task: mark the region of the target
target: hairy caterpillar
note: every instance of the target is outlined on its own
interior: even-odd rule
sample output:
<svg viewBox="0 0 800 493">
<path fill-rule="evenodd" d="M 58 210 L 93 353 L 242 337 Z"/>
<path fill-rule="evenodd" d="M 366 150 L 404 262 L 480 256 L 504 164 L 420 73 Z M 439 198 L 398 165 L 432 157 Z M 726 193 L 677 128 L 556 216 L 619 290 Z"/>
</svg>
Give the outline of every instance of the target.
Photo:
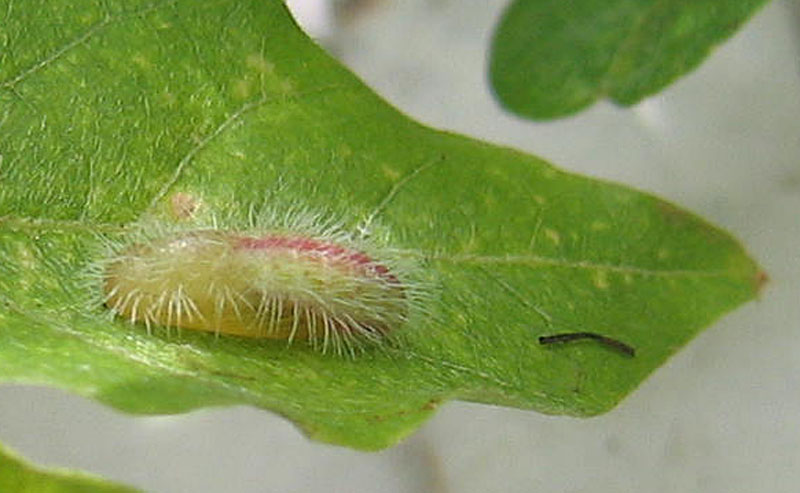
<svg viewBox="0 0 800 493">
<path fill-rule="evenodd" d="M 273 231 L 245 232 L 211 229 L 191 229 L 163 234 L 127 245 L 106 261 L 101 272 L 105 305 L 119 316 L 145 325 L 184 328 L 245 337 L 283 339 L 289 342 L 303 341 L 326 352 L 351 353 L 366 343 L 378 343 L 391 332 L 406 323 L 416 298 L 415 291 L 401 281 L 402 268 L 348 243 L 346 237 L 311 233 L 307 228 L 296 231 L 280 228 Z"/>
</svg>

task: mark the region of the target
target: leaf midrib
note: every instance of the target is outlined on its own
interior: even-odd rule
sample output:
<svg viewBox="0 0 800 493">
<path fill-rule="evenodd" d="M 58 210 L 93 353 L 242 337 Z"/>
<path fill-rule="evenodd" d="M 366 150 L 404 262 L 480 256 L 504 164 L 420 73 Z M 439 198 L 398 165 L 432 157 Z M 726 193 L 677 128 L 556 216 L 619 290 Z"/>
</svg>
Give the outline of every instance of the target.
<svg viewBox="0 0 800 493">
<path fill-rule="evenodd" d="M 528 266 L 550 266 L 586 270 L 603 270 L 646 277 L 683 278 L 714 278 L 729 277 L 733 279 L 748 278 L 746 274 L 724 269 L 712 270 L 684 269 L 653 269 L 632 265 L 599 263 L 587 260 L 578 260 L 529 254 L 517 255 L 445 254 L 415 250 L 404 250 L 399 253 L 422 260 L 446 262 L 456 264 L 495 265 L 502 264 Z M 68 231 L 74 231 L 90 234 L 104 233 L 108 234 L 123 233 L 128 229 L 124 226 L 110 223 L 94 223 L 90 225 L 80 221 L 22 218 L 14 216 L 0 216 L 0 226 L 6 225 L 11 229 L 34 231 L 61 229 Z"/>
</svg>

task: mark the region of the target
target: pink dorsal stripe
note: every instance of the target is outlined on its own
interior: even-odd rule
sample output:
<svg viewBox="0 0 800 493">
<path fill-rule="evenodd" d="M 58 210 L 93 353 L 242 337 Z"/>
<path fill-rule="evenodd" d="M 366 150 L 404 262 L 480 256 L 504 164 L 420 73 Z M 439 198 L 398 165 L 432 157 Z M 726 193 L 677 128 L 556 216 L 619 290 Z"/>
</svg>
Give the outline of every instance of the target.
<svg viewBox="0 0 800 493">
<path fill-rule="evenodd" d="M 399 283 L 398 279 L 392 274 L 386 266 L 376 262 L 365 253 L 339 245 L 303 236 L 290 236 L 274 234 L 260 237 L 238 237 L 233 248 L 249 250 L 290 250 L 315 257 L 333 260 L 346 264 L 355 269 L 362 269 L 375 274 L 392 283 Z"/>
</svg>

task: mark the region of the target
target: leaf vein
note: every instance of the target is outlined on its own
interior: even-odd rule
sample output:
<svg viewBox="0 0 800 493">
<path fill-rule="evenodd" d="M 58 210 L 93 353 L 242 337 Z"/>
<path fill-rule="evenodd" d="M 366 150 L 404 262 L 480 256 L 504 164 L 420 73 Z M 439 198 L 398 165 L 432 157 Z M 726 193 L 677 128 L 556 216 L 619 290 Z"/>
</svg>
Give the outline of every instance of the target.
<svg viewBox="0 0 800 493">
<path fill-rule="evenodd" d="M 493 265 L 525 265 L 533 267 L 548 266 L 590 270 L 598 270 L 649 277 L 676 278 L 705 277 L 743 277 L 724 269 L 711 270 L 689 269 L 661 269 L 647 268 L 631 265 L 617 265 L 584 260 L 579 260 L 533 255 L 491 255 L 469 254 L 439 254 L 420 251 L 406 251 L 407 255 L 433 261 L 456 264 Z M 11 230 L 26 230 L 59 229 L 70 231 L 84 231 L 89 232 L 100 231 L 109 233 L 124 231 L 126 227 L 110 223 L 96 223 L 89 225 L 81 221 L 18 218 L 13 216 L 0 216 L 0 226 L 5 226 Z"/>
<path fill-rule="evenodd" d="M 362 234 L 366 234 L 375 218 L 385 210 L 391 202 L 409 182 L 415 178 L 421 173 L 434 165 L 443 162 L 443 157 L 428 161 L 420 165 L 404 176 L 400 180 L 395 183 L 384 197 L 370 214 L 358 228 Z"/>
<path fill-rule="evenodd" d="M 204 137 L 194 146 L 189 150 L 179 162 L 171 177 L 155 195 L 150 204 L 151 210 L 164 197 L 180 178 L 186 167 L 193 158 L 212 141 L 239 120 L 248 112 L 265 104 L 267 100 L 266 96 L 262 96 L 256 100 L 247 102 L 240 107 L 210 133 Z"/>
<path fill-rule="evenodd" d="M 143 14 L 154 10 L 167 3 L 173 3 L 175 0 L 167 0 L 154 3 L 138 11 L 116 16 L 107 15 L 100 21 L 92 25 L 84 32 L 54 51 L 49 55 L 27 67 L 16 75 L 9 78 L 4 81 L 0 82 L 0 88 L 5 88 L 10 90 L 14 90 L 15 86 L 30 76 L 54 62 L 72 50 L 88 41 L 88 40 L 108 26 L 123 19 Z"/>
<path fill-rule="evenodd" d="M 607 264 L 583 260 L 577 260 L 531 255 L 508 255 L 502 256 L 464 254 L 460 255 L 435 255 L 427 258 L 432 260 L 460 264 L 495 265 L 499 264 L 541 266 L 552 266 L 579 269 L 604 270 L 615 272 L 651 277 L 725 277 L 732 276 L 732 273 L 726 270 L 662 269 L 645 268 L 636 266 Z"/>
</svg>

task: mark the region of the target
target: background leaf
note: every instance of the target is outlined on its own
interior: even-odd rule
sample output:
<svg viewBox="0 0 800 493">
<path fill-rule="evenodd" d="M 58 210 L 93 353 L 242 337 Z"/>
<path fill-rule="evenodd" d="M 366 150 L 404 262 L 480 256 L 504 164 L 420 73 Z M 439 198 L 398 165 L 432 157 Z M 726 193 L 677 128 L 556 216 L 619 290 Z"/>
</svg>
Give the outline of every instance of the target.
<svg viewBox="0 0 800 493">
<path fill-rule="evenodd" d="M 101 2 L 88 7 L 41 5 L 22 10 L 3 5 L 6 14 L 0 89 L 0 375 L 5 381 L 46 383 L 66 388 L 133 413 L 171 413 L 208 405 L 249 404 L 283 413 L 316 439 L 367 449 L 386 447 L 412 431 L 444 400 L 456 398 L 583 416 L 606 412 L 703 327 L 756 294 L 763 275 L 731 237 L 694 216 L 656 198 L 621 187 L 564 173 L 534 157 L 419 126 L 392 109 L 306 38 L 292 22 L 281 1 Z M 223 228 L 242 228 L 250 210 L 266 203 L 280 212 L 299 205 L 337 218 L 352 231 L 373 215 L 390 236 L 392 246 L 415 255 L 431 289 L 430 317 L 404 329 L 401 345 L 347 359 L 321 355 L 301 347 L 192 333 L 148 335 L 145 330 L 113 319 L 96 301 L 98 288 L 86 274 L 104 237 L 124 236 L 146 218 L 164 218 L 165 205 L 176 192 L 192 193 Z M 627 358 L 594 343 L 542 348 L 536 336 L 572 330 L 595 330 L 635 345 L 638 357 Z"/>
<path fill-rule="evenodd" d="M 74 471 L 50 471 L 34 468 L 24 463 L 24 461 L 6 449 L 0 447 L 0 491 L 7 492 L 56 493 L 133 493 L 139 490 L 115 484 Z"/>
<path fill-rule="evenodd" d="M 728 37 L 763 4 L 766 0 L 733 0 L 721 2 L 714 0 L 606 0 L 516 0 L 509 6 L 497 27 L 491 49 L 490 78 L 496 95 L 503 105 L 512 112 L 534 119 L 546 119 L 569 115 L 606 96 L 618 104 L 629 106 L 660 90 L 682 75 L 695 68 L 708 54 L 713 47 Z"/>
</svg>

